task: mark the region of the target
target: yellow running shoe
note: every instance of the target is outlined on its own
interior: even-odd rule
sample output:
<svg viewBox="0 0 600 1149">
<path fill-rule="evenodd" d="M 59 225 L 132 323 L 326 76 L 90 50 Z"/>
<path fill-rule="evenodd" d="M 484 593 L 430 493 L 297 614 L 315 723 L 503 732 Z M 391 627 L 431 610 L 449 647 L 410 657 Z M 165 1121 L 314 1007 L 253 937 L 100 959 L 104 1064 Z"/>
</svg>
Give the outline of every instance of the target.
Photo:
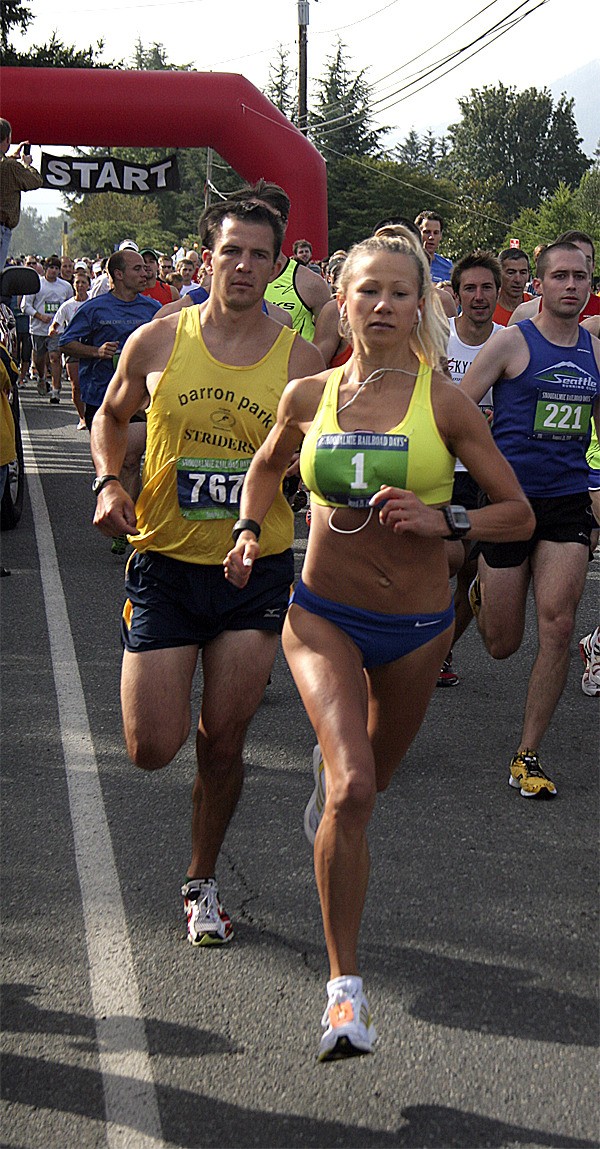
<svg viewBox="0 0 600 1149">
<path fill-rule="evenodd" d="M 537 753 L 527 748 L 515 754 L 510 764 L 509 785 L 520 790 L 520 794 L 524 797 L 547 797 L 554 796 L 557 792 L 555 785 L 545 774 L 541 767 Z"/>
</svg>

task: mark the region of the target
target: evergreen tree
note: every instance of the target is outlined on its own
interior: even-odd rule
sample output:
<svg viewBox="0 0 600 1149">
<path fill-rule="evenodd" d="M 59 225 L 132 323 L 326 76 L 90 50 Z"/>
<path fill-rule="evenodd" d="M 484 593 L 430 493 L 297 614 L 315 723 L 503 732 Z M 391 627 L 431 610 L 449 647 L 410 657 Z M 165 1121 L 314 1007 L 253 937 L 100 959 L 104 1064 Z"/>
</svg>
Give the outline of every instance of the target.
<svg viewBox="0 0 600 1149">
<path fill-rule="evenodd" d="M 314 107 L 309 115 L 309 127 L 311 138 L 330 164 L 341 156 L 374 156 L 380 152 L 380 140 L 386 129 L 376 129 L 373 125 L 373 116 L 370 105 L 370 89 L 365 77 L 365 70 L 352 74 L 344 57 L 344 46 L 339 40 L 334 54 L 328 58 L 324 76 L 316 82 L 317 94 Z"/>
<path fill-rule="evenodd" d="M 277 47 L 276 60 L 269 65 L 269 79 L 264 93 L 278 109 L 293 123 L 297 123 L 297 72 L 289 66 L 289 53 L 280 42 Z"/>
<path fill-rule="evenodd" d="M 393 157 L 403 164 L 409 167 L 420 167 L 423 159 L 423 145 L 421 137 L 413 128 L 401 143 L 397 145 L 393 150 Z"/>
<path fill-rule="evenodd" d="M 131 65 L 135 70 L 149 70 L 153 71 L 166 70 L 179 70 L 186 71 L 193 70 L 193 66 L 189 63 L 184 65 L 175 65 L 169 62 L 164 46 L 157 41 L 146 47 L 139 36 L 136 43 Z"/>
<path fill-rule="evenodd" d="M 112 62 L 101 60 L 105 45 L 102 40 L 83 49 L 79 49 L 72 45 L 66 45 L 54 31 L 47 44 L 35 46 L 23 53 L 17 51 L 9 44 L 2 54 L 2 63 L 7 66 L 57 68 L 93 68 L 122 67 L 122 61 Z"/>
<path fill-rule="evenodd" d="M 435 179 L 427 174 L 397 163 L 392 158 L 361 160 L 350 156 L 337 161 L 329 170 L 328 190 L 329 200 L 329 249 L 345 248 L 372 233 L 373 228 L 381 219 L 400 215 L 412 220 L 424 206 L 437 201 L 437 196 L 454 201 L 458 190 L 448 181 Z M 444 207 L 444 216 L 450 218 Z"/>
<path fill-rule="evenodd" d="M 0 48 L 2 56 L 2 63 L 7 64 L 11 62 L 5 58 L 8 48 L 8 37 L 13 29 L 19 29 L 23 34 L 33 19 L 33 15 L 27 6 L 23 4 L 18 0 L 2 0 L 0 7 Z"/>
<path fill-rule="evenodd" d="M 535 209 L 524 209 L 513 222 L 508 236 L 518 237 L 522 247 L 531 254 L 538 244 L 551 242 L 564 231 L 573 229 L 587 232 L 592 238 L 596 248 L 596 269 L 600 268 L 600 168 L 596 166 L 583 176 L 578 188 L 573 191 L 563 183 Z"/>
<path fill-rule="evenodd" d="M 591 171 L 587 172 L 583 177 L 575 195 L 578 212 L 578 229 L 586 232 L 594 237 L 596 249 L 596 267 L 600 267 L 600 164 L 595 164 Z"/>
</svg>

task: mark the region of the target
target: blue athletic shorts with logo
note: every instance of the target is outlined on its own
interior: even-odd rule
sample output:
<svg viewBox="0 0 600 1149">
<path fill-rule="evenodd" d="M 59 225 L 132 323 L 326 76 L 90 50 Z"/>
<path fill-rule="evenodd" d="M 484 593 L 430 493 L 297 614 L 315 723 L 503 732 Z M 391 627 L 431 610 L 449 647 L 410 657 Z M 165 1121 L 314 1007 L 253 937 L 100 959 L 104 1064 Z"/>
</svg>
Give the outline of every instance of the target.
<svg viewBox="0 0 600 1149">
<path fill-rule="evenodd" d="M 454 605 L 452 600 L 448 607 L 434 614 L 393 615 L 365 610 L 334 602 L 315 594 L 300 580 L 294 591 L 291 601 L 306 610 L 330 621 L 350 637 L 362 654 L 364 667 L 368 669 L 393 662 L 423 645 L 446 630 L 454 620 Z"/>
<path fill-rule="evenodd" d="M 226 580 L 222 565 L 203 565 L 183 562 L 155 552 L 133 552 L 126 567 L 125 586 L 127 596 L 121 620 L 121 635 L 124 648 L 132 653 L 191 645 L 202 647 L 225 631 L 262 630 L 281 633 L 294 577 L 293 551 L 289 549 L 279 554 L 260 558 L 254 564 L 251 577 L 245 588 L 237 588 Z"/>
</svg>

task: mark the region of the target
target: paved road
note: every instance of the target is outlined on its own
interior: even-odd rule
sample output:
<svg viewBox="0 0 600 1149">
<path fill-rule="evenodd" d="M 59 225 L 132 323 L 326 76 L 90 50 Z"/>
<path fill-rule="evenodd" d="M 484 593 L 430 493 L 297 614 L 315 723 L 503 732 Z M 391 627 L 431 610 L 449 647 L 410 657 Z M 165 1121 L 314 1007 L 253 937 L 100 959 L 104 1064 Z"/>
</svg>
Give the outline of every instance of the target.
<svg viewBox="0 0 600 1149">
<path fill-rule="evenodd" d="M 326 1147 L 586 1147 L 598 1146 L 597 1041 L 598 706 L 580 692 L 580 666 L 574 641 L 569 681 L 545 748 L 548 768 L 561 790 L 553 803 L 528 803 L 507 785 L 507 766 L 518 733 L 524 688 L 536 641 L 531 619 L 520 656 L 494 665 L 471 627 L 454 657 L 463 678 L 458 689 L 436 692 L 420 737 L 374 816 L 371 834 L 373 871 L 362 937 L 362 964 L 380 1038 L 375 1057 L 321 1066 L 315 1060 L 326 973 L 319 912 L 301 814 L 310 791 L 311 732 L 282 659 L 249 736 L 247 786 L 220 863 L 219 881 L 238 936 L 226 951 L 197 951 L 186 945 L 179 887 L 188 859 L 190 797 L 194 768 L 192 739 L 169 768 L 151 777 L 132 768 L 123 751 L 118 700 L 118 625 L 124 564 L 92 528 L 89 446 L 68 403 L 52 409 L 28 389 L 22 401 L 29 432 L 29 495 L 19 529 L 2 536 L 3 562 L 14 574 L 2 582 L 3 882 L 4 1040 L 2 1145 L 10 1149 L 73 1149 L 219 1146 Z M 597 622 L 599 561 L 594 560 L 580 609 L 578 636 Z"/>
</svg>

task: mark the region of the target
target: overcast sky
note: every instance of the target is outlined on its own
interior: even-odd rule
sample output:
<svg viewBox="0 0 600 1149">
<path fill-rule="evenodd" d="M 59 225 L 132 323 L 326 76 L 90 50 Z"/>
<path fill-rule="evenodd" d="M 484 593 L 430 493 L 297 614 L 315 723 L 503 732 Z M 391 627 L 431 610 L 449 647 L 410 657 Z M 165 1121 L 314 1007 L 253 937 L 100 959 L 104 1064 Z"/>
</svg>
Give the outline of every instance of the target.
<svg viewBox="0 0 600 1149">
<path fill-rule="evenodd" d="M 453 5 L 444 0 L 428 0 L 427 6 L 402 0 L 310 0 L 308 36 L 309 104 L 311 84 L 321 73 L 339 37 L 346 46 L 348 63 L 353 71 L 365 69 L 379 123 L 392 127 L 394 138 L 404 138 L 413 127 L 420 133 L 430 128 L 438 135 L 460 113 L 455 98 L 468 95 L 471 89 L 501 82 L 522 89 L 531 86 L 542 88 L 597 58 L 598 0 L 467 0 Z M 298 3 L 291 0 L 147 0 L 66 0 L 57 5 L 36 1 L 30 7 L 36 16 L 26 36 L 12 38 L 19 50 L 48 41 L 54 30 L 62 41 L 80 48 L 104 39 L 104 59 L 131 62 L 138 37 L 147 48 L 155 42 L 162 44 L 171 64 L 192 64 L 197 70 L 238 72 L 263 89 L 279 44 L 289 51 L 289 65 L 296 67 L 298 48 Z M 28 195 L 26 202 L 45 215 L 60 209 L 59 195 L 43 190 Z M 52 139 L 38 142 L 51 146 Z"/>
</svg>

